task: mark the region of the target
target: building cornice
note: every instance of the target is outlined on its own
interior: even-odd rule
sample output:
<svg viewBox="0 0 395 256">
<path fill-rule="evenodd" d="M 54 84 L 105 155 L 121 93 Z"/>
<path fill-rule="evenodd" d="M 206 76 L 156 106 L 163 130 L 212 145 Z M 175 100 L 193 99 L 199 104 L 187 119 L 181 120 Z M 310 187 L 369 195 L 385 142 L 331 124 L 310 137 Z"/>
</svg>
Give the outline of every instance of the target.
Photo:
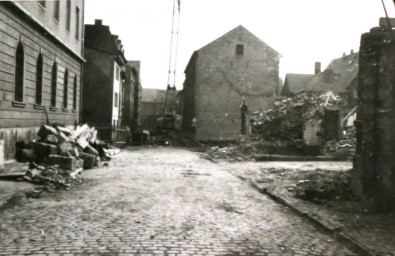
<svg viewBox="0 0 395 256">
<path fill-rule="evenodd" d="M 18 6 L 17 2 L 8 1 L 6 2 L 0 2 L 0 4 L 6 5 L 7 7 L 12 8 L 16 11 L 21 13 L 26 19 L 32 22 L 32 25 L 37 27 L 44 32 L 44 34 L 51 38 L 53 40 L 68 52 L 78 59 L 80 61 L 85 63 L 85 59 L 74 51 L 65 43 L 59 38 L 45 27 L 42 23 L 32 16 L 29 12 L 19 5 Z M 83 41 L 81 41 L 82 46 L 83 48 Z"/>
</svg>

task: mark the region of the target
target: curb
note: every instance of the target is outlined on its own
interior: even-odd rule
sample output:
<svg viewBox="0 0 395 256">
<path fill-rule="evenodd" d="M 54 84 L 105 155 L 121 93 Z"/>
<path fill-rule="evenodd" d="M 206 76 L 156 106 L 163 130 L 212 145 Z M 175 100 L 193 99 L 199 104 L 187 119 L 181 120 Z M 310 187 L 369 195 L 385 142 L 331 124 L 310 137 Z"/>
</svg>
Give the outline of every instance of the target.
<svg viewBox="0 0 395 256">
<path fill-rule="evenodd" d="M 325 223 L 318 218 L 313 216 L 310 214 L 303 211 L 289 202 L 283 198 L 273 193 L 261 188 L 255 183 L 251 179 L 247 179 L 240 176 L 236 176 L 240 179 L 249 183 L 249 185 L 261 193 L 270 197 L 270 198 L 284 206 L 289 208 L 300 216 L 306 218 L 315 225 L 324 230 L 331 235 L 336 239 L 348 245 L 356 252 L 360 255 L 369 256 L 374 256 L 378 255 L 368 248 L 362 243 L 357 240 L 342 230 L 342 227 L 338 225 L 331 226 Z"/>
<path fill-rule="evenodd" d="M 298 156 L 278 155 L 265 155 L 257 157 L 254 159 L 258 162 L 265 161 L 349 161 L 351 160 L 347 157 L 333 156 Z"/>
</svg>

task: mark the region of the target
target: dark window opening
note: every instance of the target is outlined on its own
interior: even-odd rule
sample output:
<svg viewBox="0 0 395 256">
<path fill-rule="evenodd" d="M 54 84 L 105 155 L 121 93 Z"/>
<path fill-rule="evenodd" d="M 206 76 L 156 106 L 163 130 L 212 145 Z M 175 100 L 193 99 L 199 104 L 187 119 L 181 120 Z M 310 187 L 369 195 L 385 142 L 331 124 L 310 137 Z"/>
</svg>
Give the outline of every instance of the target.
<svg viewBox="0 0 395 256">
<path fill-rule="evenodd" d="M 52 107 L 56 107 L 56 99 L 57 81 L 57 66 L 56 62 L 55 62 L 52 69 L 52 73 L 51 90 L 51 105 Z"/>
<path fill-rule="evenodd" d="M 244 53 L 244 45 L 238 44 L 240 45 L 236 45 L 236 55 L 243 55 Z"/>
<path fill-rule="evenodd" d="M 76 110 L 77 108 L 77 76 L 75 75 L 74 79 L 74 83 L 73 98 L 73 109 Z"/>
<path fill-rule="evenodd" d="M 63 98 L 63 108 L 66 109 L 67 109 L 68 105 L 68 70 L 66 70 L 65 73 L 64 77 L 64 81 Z"/>
<path fill-rule="evenodd" d="M 60 11 L 60 2 L 59 0 L 55 0 L 54 2 L 55 6 L 53 7 L 55 7 L 54 12 L 54 18 L 59 21 Z"/>
<path fill-rule="evenodd" d="M 36 88 L 35 103 L 38 105 L 42 105 L 42 92 L 43 74 L 43 63 L 42 54 L 40 53 L 37 60 L 36 75 Z"/>
<path fill-rule="evenodd" d="M 70 31 L 71 19 L 71 0 L 67 0 L 66 16 L 66 27 L 67 31 Z"/>
<path fill-rule="evenodd" d="M 23 102 L 24 72 L 24 51 L 23 46 L 21 42 L 20 41 L 17 47 L 16 54 L 15 77 L 15 93 L 14 97 L 15 101 L 22 102 Z"/>
<path fill-rule="evenodd" d="M 80 20 L 80 11 L 78 7 L 76 7 L 76 16 L 75 20 L 76 18 L 75 29 L 75 37 L 78 41 L 79 40 Z"/>
</svg>

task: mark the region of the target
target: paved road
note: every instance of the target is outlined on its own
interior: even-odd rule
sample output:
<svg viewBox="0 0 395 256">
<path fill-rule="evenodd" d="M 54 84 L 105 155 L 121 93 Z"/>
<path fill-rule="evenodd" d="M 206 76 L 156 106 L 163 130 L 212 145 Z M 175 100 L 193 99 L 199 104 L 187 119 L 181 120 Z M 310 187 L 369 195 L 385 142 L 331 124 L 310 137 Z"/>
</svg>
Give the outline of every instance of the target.
<svg viewBox="0 0 395 256">
<path fill-rule="evenodd" d="M 195 153 L 184 150 L 165 148 L 154 148 L 139 150 L 125 151 L 115 157 L 108 167 L 88 171 L 84 173 L 89 182 L 75 190 L 56 193 L 15 208 L 7 210 L 0 215 L 0 255 L 36 254 L 41 255 L 211 255 L 355 255 L 342 244 L 334 240 L 288 210 L 265 196 L 260 194 L 217 164 L 202 159 Z"/>
</svg>

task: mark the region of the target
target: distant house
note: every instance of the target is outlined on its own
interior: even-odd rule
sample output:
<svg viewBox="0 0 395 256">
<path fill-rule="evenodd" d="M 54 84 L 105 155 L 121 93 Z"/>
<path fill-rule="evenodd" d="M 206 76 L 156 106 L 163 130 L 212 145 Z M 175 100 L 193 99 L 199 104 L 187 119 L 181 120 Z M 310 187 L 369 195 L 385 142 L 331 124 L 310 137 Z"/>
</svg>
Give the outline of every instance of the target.
<svg viewBox="0 0 395 256">
<path fill-rule="evenodd" d="M 305 89 L 307 85 L 312 79 L 315 76 L 312 74 L 303 74 L 287 73 L 285 79 L 281 92 L 280 96 L 291 97 L 299 93 Z"/>
<path fill-rule="evenodd" d="M 165 111 L 166 90 L 156 89 L 152 89 L 142 88 L 141 109 L 141 124 L 144 129 L 151 130 L 156 130 L 156 119 L 163 116 Z"/>
<path fill-rule="evenodd" d="M 359 69 L 359 53 L 351 51 L 350 55 L 343 54 L 343 56 L 339 58 L 332 60 L 326 69 L 315 76 L 311 80 L 307 85 L 305 89 L 306 92 L 324 92 L 331 91 L 339 94 L 345 101 L 345 110 L 348 111 L 355 107 L 357 103 L 358 67 Z"/>
<path fill-rule="evenodd" d="M 72 125 L 79 121 L 82 66 L 84 62 L 82 54 L 83 50 L 84 18 L 84 0 L 78 0 L 68 1 L 64 0 L 56 1 L 0 1 L 0 140 L 4 140 L 6 161 L 15 157 L 16 142 L 27 142 L 35 139 L 38 128 L 47 121 L 47 114 L 49 123 L 55 122 L 61 125 Z"/>
<path fill-rule="evenodd" d="M 104 140 L 113 142 L 117 139 L 116 130 L 127 124 L 122 123 L 122 115 L 124 106 L 123 101 L 125 70 L 127 62 L 125 58 L 122 44 L 117 35 L 112 35 L 108 26 L 102 25 L 102 20 L 95 20 L 95 24 L 91 25 L 85 25 L 85 45 L 84 54 L 86 61 L 84 65 L 83 84 L 82 113 L 82 121 L 94 126 L 98 129 L 100 138 Z"/>
<path fill-rule="evenodd" d="M 241 128 L 241 117 L 240 106 L 244 96 L 250 110 L 263 110 L 269 107 L 273 101 L 275 93 L 278 89 L 279 81 L 279 64 L 280 54 L 241 25 L 193 53 L 185 70 L 186 77 L 181 95 L 183 99 L 178 100 L 183 103 L 183 132 L 194 132 L 197 139 L 203 141 L 233 141 L 237 139 Z"/>
</svg>

